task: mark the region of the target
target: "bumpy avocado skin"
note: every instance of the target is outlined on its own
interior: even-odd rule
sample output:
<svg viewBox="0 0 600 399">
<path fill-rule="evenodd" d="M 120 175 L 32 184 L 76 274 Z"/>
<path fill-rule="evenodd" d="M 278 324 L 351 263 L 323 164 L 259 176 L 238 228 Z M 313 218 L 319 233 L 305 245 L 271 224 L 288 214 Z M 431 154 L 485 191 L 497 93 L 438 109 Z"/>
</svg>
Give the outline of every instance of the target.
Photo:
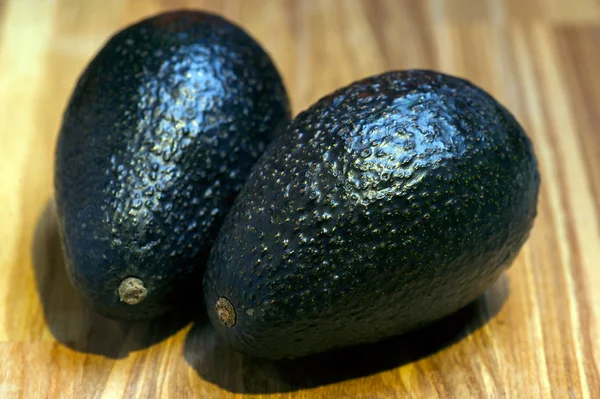
<svg viewBox="0 0 600 399">
<path fill-rule="evenodd" d="M 84 71 L 67 106 L 57 144 L 55 168 L 55 196 L 68 273 L 74 285 L 91 306 L 106 316 L 129 320 L 155 317 L 176 306 L 189 290 L 198 290 L 190 283 L 201 278 L 209 251 L 224 218 L 255 162 L 279 129 L 289 122 L 290 112 L 286 91 L 277 70 L 261 47 L 241 29 L 220 17 L 196 11 L 175 11 L 149 18 L 124 29 L 109 40 Z M 122 279 L 133 276 L 142 280 L 148 296 L 141 302 L 132 306 L 120 300 L 118 288 Z"/>
<path fill-rule="evenodd" d="M 512 114 L 482 90 L 465 80 L 430 71 L 415 70 L 388 73 L 356 82 L 324 98 L 299 115 L 263 154 L 234 204 L 213 247 L 204 280 L 205 300 L 211 321 L 233 348 L 251 355 L 268 358 L 292 358 L 344 346 L 375 341 L 412 330 L 458 310 L 482 294 L 513 261 L 526 239 L 534 221 L 540 179 L 532 144 Z M 235 311 L 235 324 L 229 328 L 231 314 L 218 314 L 215 304 L 224 297 Z"/>
</svg>

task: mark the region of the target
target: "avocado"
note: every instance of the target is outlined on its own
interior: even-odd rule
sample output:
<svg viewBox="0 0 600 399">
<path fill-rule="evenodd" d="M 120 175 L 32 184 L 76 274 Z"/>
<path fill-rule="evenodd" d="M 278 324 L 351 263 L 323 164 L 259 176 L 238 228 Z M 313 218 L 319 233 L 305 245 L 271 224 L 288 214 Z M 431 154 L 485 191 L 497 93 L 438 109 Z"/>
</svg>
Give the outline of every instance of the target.
<svg viewBox="0 0 600 399">
<path fill-rule="evenodd" d="M 514 260 L 534 222 L 540 178 L 532 145 L 521 126 L 507 110 L 483 90 L 465 80 L 425 69 L 391 72 L 358 81 L 325 97 L 300 114 L 269 146 L 255 166 L 226 219 L 211 252 L 203 282 L 205 301 L 211 322 L 234 349 L 260 358 L 291 358 L 350 345 L 372 342 L 417 328 L 459 310 L 482 294 Z"/>
<path fill-rule="evenodd" d="M 83 72 L 67 105 L 57 143 L 55 162 L 55 198 L 69 278 L 86 301 L 101 314 L 114 318 L 131 320 L 155 317 L 181 305 L 189 292 L 197 291 L 211 246 L 223 220 L 253 165 L 276 134 L 290 119 L 289 101 L 282 80 L 271 60 L 259 44 L 240 28 L 220 17 L 202 12 L 181 10 L 153 16 L 117 32 L 103 47 Z"/>
</svg>

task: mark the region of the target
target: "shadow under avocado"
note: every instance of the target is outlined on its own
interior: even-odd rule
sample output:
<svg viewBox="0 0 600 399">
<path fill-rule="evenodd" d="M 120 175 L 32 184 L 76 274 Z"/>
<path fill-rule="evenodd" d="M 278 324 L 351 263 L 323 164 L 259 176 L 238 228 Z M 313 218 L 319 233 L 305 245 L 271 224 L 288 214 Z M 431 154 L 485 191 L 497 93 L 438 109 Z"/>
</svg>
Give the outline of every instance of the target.
<svg viewBox="0 0 600 399">
<path fill-rule="evenodd" d="M 161 341 L 172 335 L 191 321 L 191 316 L 185 311 L 170 314 L 157 319 L 140 322 L 126 322 L 109 319 L 96 313 L 86 305 L 70 283 L 65 267 L 54 204 L 50 200 L 38 220 L 32 246 L 32 256 L 37 288 L 47 325 L 57 341 L 77 351 L 103 355 L 110 358 L 122 358 L 127 356 L 129 352 L 145 348 Z"/>
<path fill-rule="evenodd" d="M 208 322 L 196 322 L 186 339 L 184 350 L 185 359 L 203 379 L 234 393 L 276 393 L 311 388 L 374 374 L 410 363 L 429 356 L 461 340 L 483 326 L 499 312 L 509 294 L 509 282 L 504 273 L 491 288 L 468 306 L 449 316 L 419 330 L 376 343 L 352 347 L 292 360 L 273 361 L 249 357 L 235 352 L 219 337 L 215 329 Z"/>
</svg>

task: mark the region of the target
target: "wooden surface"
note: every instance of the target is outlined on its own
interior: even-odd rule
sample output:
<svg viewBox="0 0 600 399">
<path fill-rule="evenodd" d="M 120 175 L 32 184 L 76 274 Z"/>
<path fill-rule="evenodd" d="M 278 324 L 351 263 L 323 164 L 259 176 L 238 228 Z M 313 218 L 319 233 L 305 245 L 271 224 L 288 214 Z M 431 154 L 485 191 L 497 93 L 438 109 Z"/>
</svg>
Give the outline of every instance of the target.
<svg viewBox="0 0 600 399">
<path fill-rule="evenodd" d="M 220 397 L 353 398 L 434 397 L 600 398 L 600 0 L 491 0 L 237 1 L 0 0 L 0 267 L 0 397 L 82 397 Z M 179 5 L 218 11 L 244 27 L 267 48 L 284 76 L 296 113 L 327 93 L 358 78 L 388 70 L 418 67 L 434 68 L 468 78 L 492 93 L 518 117 L 534 141 L 542 176 L 539 215 L 530 239 L 514 265 L 490 291 L 473 305 L 437 325 L 411 335 L 369 346 L 287 363 L 274 363 L 246 358 L 227 349 L 204 319 L 193 321 L 177 315 L 159 321 L 130 325 L 104 319 L 88 311 L 66 281 L 51 203 L 53 150 L 63 108 L 80 71 L 112 32 L 144 16 Z"/>
</svg>

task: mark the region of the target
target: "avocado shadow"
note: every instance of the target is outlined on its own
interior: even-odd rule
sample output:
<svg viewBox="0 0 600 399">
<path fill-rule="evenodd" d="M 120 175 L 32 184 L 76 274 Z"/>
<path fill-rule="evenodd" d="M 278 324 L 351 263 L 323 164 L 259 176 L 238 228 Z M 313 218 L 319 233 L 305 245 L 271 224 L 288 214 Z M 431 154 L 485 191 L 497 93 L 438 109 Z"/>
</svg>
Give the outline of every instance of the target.
<svg viewBox="0 0 600 399">
<path fill-rule="evenodd" d="M 510 288 L 508 279 L 503 273 L 493 286 L 473 302 L 455 313 L 421 329 L 376 343 L 350 347 L 297 359 L 274 361 L 250 357 L 233 351 L 218 335 L 215 329 L 204 320 L 196 322 L 186 338 L 184 349 L 184 357 L 201 378 L 231 392 L 253 394 L 280 393 L 311 388 L 366 376 L 395 368 L 430 356 L 458 342 L 482 327 L 499 312 L 508 297 Z"/>
<path fill-rule="evenodd" d="M 109 319 L 97 314 L 85 304 L 70 282 L 67 273 L 60 239 L 54 202 L 51 200 L 45 207 L 38 220 L 32 246 L 32 257 L 37 289 L 42 306 L 45 320 L 55 339 L 66 346 L 80 352 L 103 355 L 114 359 L 127 357 L 130 352 L 146 348 L 167 338 L 189 323 L 193 317 L 183 310 L 152 320 L 136 322 L 127 322 Z"/>
</svg>

